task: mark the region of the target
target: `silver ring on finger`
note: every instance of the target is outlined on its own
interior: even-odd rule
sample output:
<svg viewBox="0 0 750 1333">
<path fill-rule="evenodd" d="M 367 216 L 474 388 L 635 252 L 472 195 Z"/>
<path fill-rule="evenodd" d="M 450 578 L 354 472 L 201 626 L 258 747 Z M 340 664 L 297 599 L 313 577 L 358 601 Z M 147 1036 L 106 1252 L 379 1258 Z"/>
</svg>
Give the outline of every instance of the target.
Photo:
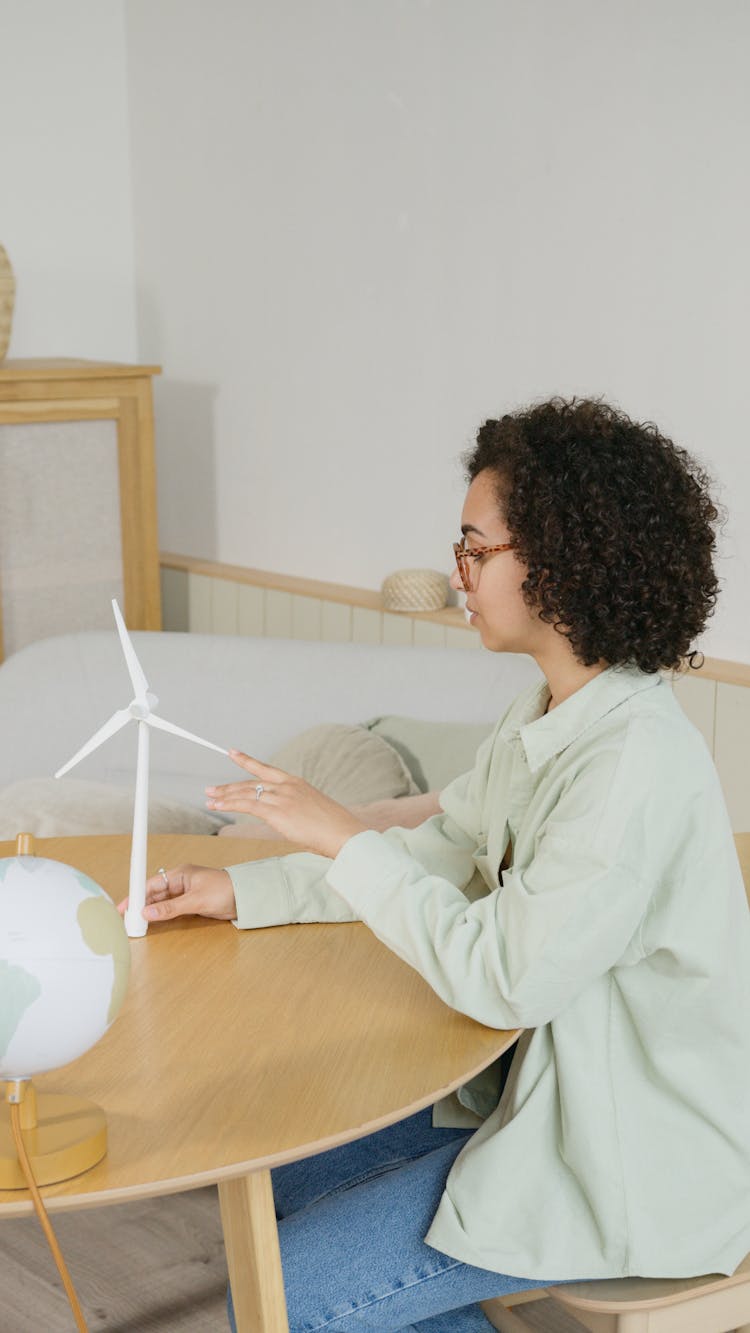
<svg viewBox="0 0 750 1333">
<path fill-rule="evenodd" d="M 169 889 L 169 883 L 168 876 L 164 867 L 158 868 L 158 874 L 163 878 L 165 888 Z"/>
<path fill-rule="evenodd" d="M 265 788 L 263 783 L 258 783 L 255 788 L 256 794 L 256 801 L 260 800 Z"/>
</svg>

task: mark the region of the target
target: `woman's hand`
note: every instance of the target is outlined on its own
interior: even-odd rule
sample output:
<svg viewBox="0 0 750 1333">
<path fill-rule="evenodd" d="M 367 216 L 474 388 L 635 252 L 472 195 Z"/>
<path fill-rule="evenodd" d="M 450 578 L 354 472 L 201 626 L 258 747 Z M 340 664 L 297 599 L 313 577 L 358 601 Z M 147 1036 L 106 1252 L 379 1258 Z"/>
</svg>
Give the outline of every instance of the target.
<svg viewBox="0 0 750 1333">
<path fill-rule="evenodd" d="M 144 918 L 150 922 L 164 921 L 183 915 L 198 915 L 224 920 L 233 920 L 237 913 L 233 885 L 227 870 L 185 864 L 157 873 L 146 881 L 146 903 L 143 913 Z M 118 906 L 118 911 L 123 915 L 128 905 L 127 897 Z"/>
<path fill-rule="evenodd" d="M 253 775 L 252 780 L 206 788 L 208 808 L 229 812 L 244 812 L 259 816 L 282 837 L 333 859 L 349 838 L 368 827 L 345 807 L 327 797 L 304 780 L 267 765 L 237 750 L 229 750 L 230 757 L 241 768 Z"/>
</svg>

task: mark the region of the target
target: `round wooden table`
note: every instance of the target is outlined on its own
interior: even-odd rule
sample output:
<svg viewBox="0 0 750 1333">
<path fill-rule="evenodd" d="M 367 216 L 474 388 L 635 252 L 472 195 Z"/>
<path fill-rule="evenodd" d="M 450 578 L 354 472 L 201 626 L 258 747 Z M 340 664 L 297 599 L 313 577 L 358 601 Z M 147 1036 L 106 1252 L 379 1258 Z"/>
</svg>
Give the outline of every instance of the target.
<svg viewBox="0 0 750 1333">
<path fill-rule="evenodd" d="M 34 1079 L 38 1088 L 90 1098 L 105 1108 L 108 1126 L 108 1156 L 85 1174 L 43 1190 L 49 1211 L 125 1201 L 217 1183 L 231 1285 L 239 1333 L 285 1333 L 288 1328 L 269 1168 L 362 1136 L 430 1105 L 491 1063 L 519 1034 L 489 1029 L 445 1006 L 420 976 L 389 951 L 363 924 L 306 925 L 238 932 L 230 922 L 187 918 L 149 928 L 146 938 L 131 941 L 132 968 L 128 994 L 119 1018 L 97 1046 L 69 1066 Z M 127 891 L 130 838 L 123 836 L 36 839 L 36 854 L 67 862 L 87 872 L 118 901 Z M 157 836 L 149 839 L 149 870 L 184 862 L 220 866 L 290 851 L 289 844 L 194 836 Z M 24 1214 L 33 1209 L 27 1191 L 0 1191 L 0 1217 Z M 1 843 L 0 856 L 14 855 L 14 843 Z"/>
</svg>

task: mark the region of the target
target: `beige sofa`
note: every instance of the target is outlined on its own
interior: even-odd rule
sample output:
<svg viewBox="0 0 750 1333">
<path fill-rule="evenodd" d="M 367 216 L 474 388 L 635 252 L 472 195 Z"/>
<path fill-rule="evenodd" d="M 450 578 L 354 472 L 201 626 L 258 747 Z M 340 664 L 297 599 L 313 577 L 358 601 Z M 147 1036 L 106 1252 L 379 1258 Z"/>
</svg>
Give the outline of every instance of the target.
<svg viewBox="0 0 750 1333">
<path fill-rule="evenodd" d="M 437 789 L 471 766 L 477 745 L 516 694 L 540 675 L 531 658 L 459 650 L 192 634 L 140 632 L 132 636 L 162 716 L 222 746 L 234 746 L 303 775 L 346 804 Z M 126 727 L 59 782 L 51 776 L 116 709 L 127 705 L 132 694 L 116 633 L 92 632 L 61 636 L 31 644 L 0 665 L 0 837 L 11 838 L 21 827 L 41 836 L 88 832 L 126 832 L 130 828 L 136 745 L 136 727 Z M 159 732 L 151 732 L 150 827 L 152 831 L 216 832 L 224 821 L 205 809 L 204 786 L 236 778 L 238 769 L 220 755 Z"/>
</svg>

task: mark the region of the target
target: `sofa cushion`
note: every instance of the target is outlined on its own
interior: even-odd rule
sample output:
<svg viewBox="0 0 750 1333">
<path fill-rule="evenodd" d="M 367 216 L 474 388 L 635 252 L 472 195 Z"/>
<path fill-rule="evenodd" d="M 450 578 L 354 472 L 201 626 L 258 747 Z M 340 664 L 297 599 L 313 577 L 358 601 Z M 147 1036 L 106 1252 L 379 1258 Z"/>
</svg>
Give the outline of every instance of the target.
<svg viewBox="0 0 750 1333">
<path fill-rule="evenodd" d="M 15 839 L 19 832 L 28 832 L 38 837 L 72 836 L 92 834 L 126 834 L 132 831 L 133 809 L 133 792 L 127 788 L 105 783 L 66 778 L 25 778 L 0 789 L 0 840 Z M 153 834 L 179 833 L 194 834 L 214 834 L 225 821 L 209 812 L 180 803 L 153 798 L 149 802 L 149 832 Z"/>
<path fill-rule="evenodd" d="M 477 749 L 490 733 L 495 723 L 428 722 L 407 717 L 390 715 L 376 718 L 363 724 L 372 736 L 379 736 L 400 754 L 420 792 L 440 791 L 455 778 L 473 768 Z"/>
</svg>

